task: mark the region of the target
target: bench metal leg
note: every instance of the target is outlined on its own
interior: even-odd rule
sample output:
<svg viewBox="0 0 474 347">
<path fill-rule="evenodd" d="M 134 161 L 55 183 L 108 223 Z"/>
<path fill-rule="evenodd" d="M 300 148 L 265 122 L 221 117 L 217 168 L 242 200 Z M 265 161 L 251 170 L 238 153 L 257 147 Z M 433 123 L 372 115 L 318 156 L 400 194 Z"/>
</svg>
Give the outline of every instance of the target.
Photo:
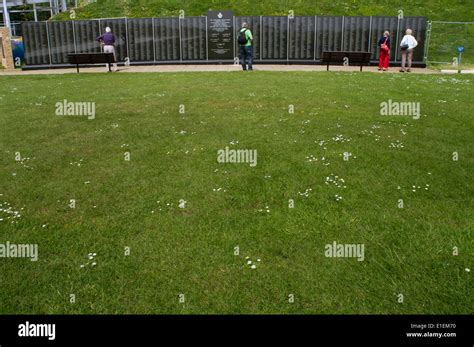
<svg viewBox="0 0 474 347">
<path fill-rule="evenodd" d="M 79 64 L 77 64 L 77 73 L 79 73 Z"/>
<path fill-rule="evenodd" d="M 329 67 L 330 65 L 328 60 L 327 67 L 327 71 L 329 71 Z"/>
<path fill-rule="evenodd" d="M 363 65 L 361 65 L 360 68 L 360 72 L 364 71 L 363 70 Z"/>
</svg>

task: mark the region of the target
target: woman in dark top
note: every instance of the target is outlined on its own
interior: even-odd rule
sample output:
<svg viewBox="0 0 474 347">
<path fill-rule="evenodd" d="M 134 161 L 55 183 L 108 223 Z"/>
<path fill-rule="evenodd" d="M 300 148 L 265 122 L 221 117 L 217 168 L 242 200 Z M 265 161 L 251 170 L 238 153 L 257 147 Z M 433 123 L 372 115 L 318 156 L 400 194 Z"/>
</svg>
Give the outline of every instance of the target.
<svg viewBox="0 0 474 347">
<path fill-rule="evenodd" d="M 379 65 L 378 69 L 379 71 L 384 70 L 382 71 L 387 71 L 388 67 L 389 67 L 390 53 L 391 46 L 390 33 L 386 30 L 383 37 L 379 40 L 378 45 L 380 49 Z"/>
</svg>

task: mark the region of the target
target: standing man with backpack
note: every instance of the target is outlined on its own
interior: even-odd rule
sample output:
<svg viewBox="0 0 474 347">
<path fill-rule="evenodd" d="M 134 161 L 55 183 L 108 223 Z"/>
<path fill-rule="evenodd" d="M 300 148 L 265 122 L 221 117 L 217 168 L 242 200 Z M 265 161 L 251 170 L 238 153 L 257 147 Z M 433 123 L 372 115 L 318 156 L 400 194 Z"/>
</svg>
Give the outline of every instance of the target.
<svg viewBox="0 0 474 347">
<path fill-rule="evenodd" d="M 250 29 L 248 29 L 248 24 L 244 22 L 239 32 L 238 38 L 238 42 L 240 50 L 240 62 L 244 71 L 253 71 L 253 37 L 252 33 Z"/>
</svg>

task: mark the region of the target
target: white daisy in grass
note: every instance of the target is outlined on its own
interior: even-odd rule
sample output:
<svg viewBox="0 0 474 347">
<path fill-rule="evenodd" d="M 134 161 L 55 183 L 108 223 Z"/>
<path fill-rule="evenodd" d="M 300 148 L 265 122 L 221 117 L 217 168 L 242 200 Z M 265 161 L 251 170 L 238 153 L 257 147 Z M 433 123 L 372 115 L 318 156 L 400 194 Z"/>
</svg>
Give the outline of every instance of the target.
<svg viewBox="0 0 474 347">
<path fill-rule="evenodd" d="M 264 209 L 258 209 L 257 211 L 260 213 L 265 213 L 263 212 L 270 213 L 270 209 L 268 205 L 266 205 Z"/>
<path fill-rule="evenodd" d="M 345 184 L 345 180 L 336 175 L 332 174 L 331 175 L 326 177 L 325 182 L 326 185 L 333 185 L 338 188 L 344 188 L 344 190 L 347 186 Z"/>
<path fill-rule="evenodd" d="M 303 192 L 298 192 L 299 195 L 303 197 L 308 198 L 311 192 L 312 192 L 312 188 L 309 188 L 307 189 Z"/>
<path fill-rule="evenodd" d="M 335 136 L 331 139 L 335 142 L 344 143 L 344 142 L 348 142 L 352 141 L 352 138 L 348 138 L 343 136 L 345 135 L 340 134 Z"/>
<path fill-rule="evenodd" d="M 13 224 L 18 224 L 18 221 L 21 217 L 22 216 L 20 211 L 24 209 L 23 207 L 19 210 L 18 210 L 12 207 L 11 204 L 6 201 L 2 202 L 4 203 L 0 203 L 0 213 L 1 221 L 10 221 L 12 225 Z"/>
<path fill-rule="evenodd" d="M 396 141 L 391 143 L 389 147 L 389 148 L 393 148 L 398 149 L 404 148 L 404 144 L 401 141 L 397 140 Z"/>
<path fill-rule="evenodd" d="M 80 268 L 93 267 L 97 266 L 97 263 L 95 259 L 97 255 L 97 253 L 88 253 L 88 262 L 85 263 L 80 265 Z"/>
<path fill-rule="evenodd" d="M 83 163 L 83 159 L 81 159 L 77 162 L 70 162 L 70 165 L 74 166 L 81 167 L 81 166 Z"/>
<path fill-rule="evenodd" d="M 252 261 L 250 257 L 247 256 L 245 259 L 246 259 L 246 264 L 249 268 L 253 270 L 257 268 L 257 265 Z M 261 259 L 259 258 L 258 257 L 257 262 L 261 262 Z"/>
</svg>

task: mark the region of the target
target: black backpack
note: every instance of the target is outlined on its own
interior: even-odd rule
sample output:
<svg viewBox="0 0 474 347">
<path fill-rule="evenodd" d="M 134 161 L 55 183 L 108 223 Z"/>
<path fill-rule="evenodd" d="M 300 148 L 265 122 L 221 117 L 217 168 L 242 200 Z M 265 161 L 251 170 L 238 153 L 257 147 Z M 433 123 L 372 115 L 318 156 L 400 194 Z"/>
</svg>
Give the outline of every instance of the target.
<svg viewBox="0 0 474 347">
<path fill-rule="evenodd" d="M 246 45 L 248 41 L 246 34 L 248 30 L 247 28 L 246 30 L 242 31 L 239 32 L 238 38 L 237 40 L 239 45 Z"/>
</svg>

